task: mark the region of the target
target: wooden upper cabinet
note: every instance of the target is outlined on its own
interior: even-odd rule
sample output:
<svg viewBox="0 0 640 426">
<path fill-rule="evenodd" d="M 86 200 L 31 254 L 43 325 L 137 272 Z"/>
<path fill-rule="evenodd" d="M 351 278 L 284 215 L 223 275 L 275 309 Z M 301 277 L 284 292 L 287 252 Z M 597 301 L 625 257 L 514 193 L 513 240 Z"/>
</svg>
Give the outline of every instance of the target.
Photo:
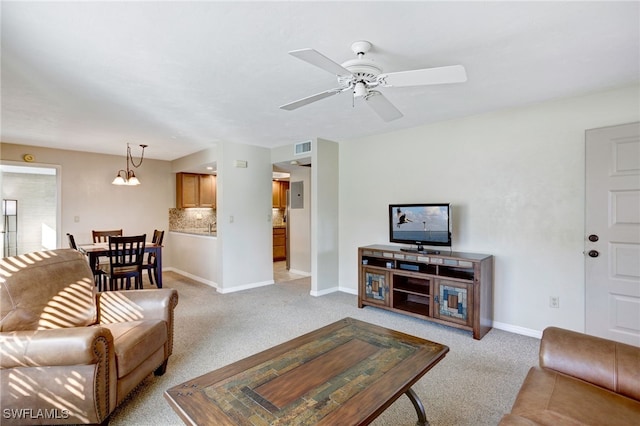
<svg viewBox="0 0 640 426">
<path fill-rule="evenodd" d="M 207 207 L 216 208 L 216 177 L 213 175 L 200 175 L 199 184 L 200 182 L 200 188 L 199 193 L 200 197 L 200 201 L 199 203 L 200 207 Z"/>
<path fill-rule="evenodd" d="M 199 175 L 188 173 L 176 173 L 176 207 L 181 208 L 198 207 L 199 199 Z"/>
<path fill-rule="evenodd" d="M 272 202 L 273 208 L 286 208 L 286 192 L 289 187 L 289 182 L 285 181 L 277 181 L 273 180 L 272 183 Z"/>
<path fill-rule="evenodd" d="M 216 208 L 216 185 L 215 176 L 211 175 L 204 175 L 189 173 L 176 173 L 176 208 L 190 208 L 195 207 L 212 208 Z"/>
<path fill-rule="evenodd" d="M 272 204 L 273 208 L 279 208 L 280 206 L 280 182 L 276 180 L 272 181 Z"/>
<path fill-rule="evenodd" d="M 280 204 L 281 208 L 286 208 L 287 206 L 287 191 L 289 188 L 289 182 L 285 181 L 281 181 L 280 184 Z"/>
</svg>

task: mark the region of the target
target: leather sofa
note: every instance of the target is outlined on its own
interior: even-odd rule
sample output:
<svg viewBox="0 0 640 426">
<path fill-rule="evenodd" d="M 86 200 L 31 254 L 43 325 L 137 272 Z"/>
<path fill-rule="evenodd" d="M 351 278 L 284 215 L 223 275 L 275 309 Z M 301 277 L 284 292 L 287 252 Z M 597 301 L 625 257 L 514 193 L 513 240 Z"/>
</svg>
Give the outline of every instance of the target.
<svg viewBox="0 0 640 426">
<path fill-rule="evenodd" d="M 539 351 L 539 367 L 531 368 L 523 383 L 510 413 L 501 418 L 500 426 L 551 425 L 555 426 L 568 425 L 614 425 L 619 426 L 640 424 L 640 348 L 588 335 L 554 327 L 550 327 L 544 330 Z"/>
<path fill-rule="evenodd" d="M 163 374 L 172 351 L 174 310 L 179 299 L 175 289 L 161 289 L 97 292 L 92 271 L 85 256 L 73 249 L 60 249 L 4 258 L 0 262 L 0 382 L 0 424 L 106 424 L 110 413 L 151 373 Z"/>
</svg>

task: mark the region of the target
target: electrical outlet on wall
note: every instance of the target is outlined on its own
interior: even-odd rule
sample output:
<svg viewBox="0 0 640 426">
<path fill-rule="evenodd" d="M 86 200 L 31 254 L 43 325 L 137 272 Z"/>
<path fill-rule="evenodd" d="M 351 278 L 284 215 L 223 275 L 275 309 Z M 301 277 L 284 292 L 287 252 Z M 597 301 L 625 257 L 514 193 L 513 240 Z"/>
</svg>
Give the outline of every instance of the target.
<svg viewBox="0 0 640 426">
<path fill-rule="evenodd" d="M 559 297 L 557 296 L 550 296 L 549 300 L 549 304 L 551 308 L 559 308 Z"/>
</svg>

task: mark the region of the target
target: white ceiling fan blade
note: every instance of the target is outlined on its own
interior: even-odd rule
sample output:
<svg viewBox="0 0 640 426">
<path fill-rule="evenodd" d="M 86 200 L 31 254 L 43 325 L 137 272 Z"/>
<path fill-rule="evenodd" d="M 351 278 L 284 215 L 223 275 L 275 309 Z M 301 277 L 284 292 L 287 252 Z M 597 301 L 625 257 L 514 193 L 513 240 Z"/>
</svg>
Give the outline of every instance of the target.
<svg viewBox="0 0 640 426">
<path fill-rule="evenodd" d="M 403 115 L 383 94 L 377 91 L 370 91 L 368 96 L 365 99 L 366 103 L 385 121 L 392 121 L 401 118 Z"/>
<path fill-rule="evenodd" d="M 296 101 L 283 105 L 278 108 L 288 110 L 293 110 L 328 97 L 337 94 L 343 90 L 339 88 L 335 88 L 337 89 L 332 89 L 300 99 Z"/>
<path fill-rule="evenodd" d="M 348 70 L 332 60 L 315 50 L 308 48 L 290 51 L 289 54 L 331 73 L 337 75 L 342 76 L 352 74 Z"/>
<path fill-rule="evenodd" d="M 466 82 L 467 78 L 465 68 L 459 64 L 453 66 L 449 66 L 407 71 L 384 74 L 380 74 L 377 78 L 381 85 L 387 87 L 396 87 L 428 85 Z"/>
</svg>

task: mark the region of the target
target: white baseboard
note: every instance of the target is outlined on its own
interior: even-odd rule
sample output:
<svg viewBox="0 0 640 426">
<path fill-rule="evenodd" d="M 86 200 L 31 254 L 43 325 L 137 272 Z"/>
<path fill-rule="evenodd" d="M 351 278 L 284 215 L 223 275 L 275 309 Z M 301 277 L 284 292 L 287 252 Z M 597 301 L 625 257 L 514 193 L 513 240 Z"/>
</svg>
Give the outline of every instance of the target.
<svg viewBox="0 0 640 426">
<path fill-rule="evenodd" d="M 193 280 L 204 284 L 212 287 L 216 289 L 218 288 L 218 286 L 215 282 L 192 274 L 173 267 L 163 267 L 162 270 L 163 272 L 168 271 L 174 272 L 189 278 Z"/>
<path fill-rule="evenodd" d="M 358 296 L 358 290 L 356 289 L 349 288 L 343 287 L 339 287 L 338 291 Z"/>
<path fill-rule="evenodd" d="M 223 289 L 219 288 L 218 284 L 212 281 L 192 274 L 178 269 L 173 267 L 169 267 L 167 268 L 163 268 L 163 272 L 166 271 L 172 271 L 196 281 L 212 287 L 216 289 L 219 293 L 224 294 L 245 290 L 274 284 L 274 280 L 268 280 L 263 282 L 253 283 L 237 286 L 231 288 Z"/>
<path fill-rule="evenodd" d="M 223 289 L 217 288 L 217 291 L 222 294 L 224 294 L 251 289 L 275 284 L 274 280 L 268 280 L 266 281 L 246 284 Z"/>
<path fill-rule="evenodd" d="M 339 291 L 339 289 L 338 287 L 334 287 L 325 290 L 317 291 L 313 291 L 313 289 L 310 293 L 310 295 L 315 296 L 322 296 Z"/>
<path fill-rule="evenodd" d="M 527 336 L 536 338 L 541 340 L 542 335 L 542 331 L 526 328 L 509 324 L 502 323 L 495 321 L 493 323 L 493 327 L 497 329 Z"/>
<path fill-rule="evenodd" d="M 292 274 L 301 275 L 305 277 L 307 277 L 311 276 L 311 273 L 304 271 L 292 269 L 288 269 L 290 270 L 288 272 Z"/>
</svg>

